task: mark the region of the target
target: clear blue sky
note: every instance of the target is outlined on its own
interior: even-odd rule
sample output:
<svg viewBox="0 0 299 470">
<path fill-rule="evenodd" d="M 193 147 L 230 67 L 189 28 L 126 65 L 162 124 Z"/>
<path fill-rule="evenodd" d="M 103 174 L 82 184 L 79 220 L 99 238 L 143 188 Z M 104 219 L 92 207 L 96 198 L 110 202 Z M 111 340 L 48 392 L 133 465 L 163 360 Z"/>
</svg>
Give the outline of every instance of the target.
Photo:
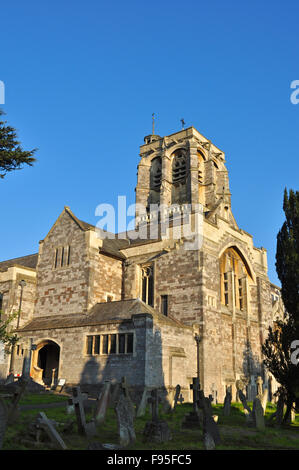
<svg viewBox="0 0 299 470">
<path fill-rule="evenodd" d="M 6 85 L 6 102 L 2 107 L 10 124 L 18 129 L 18 134 L 25 150 L 38 147 L 37 162 L 34 167 L 10 173 L 0 184 L 1 211 L 0 260 L 38 252 L 38 241 L 46 235 L 65 205 L 69 205 L 78 218 L 96 224 L 95 207 L 102 202 L 115 204 L 118 195 L 127 195 L 129 205 L 134 202 L 139 148 L 145 135 L 151 133 L 151 114 L 157 113 L 156 133 L 166 135 L 180 130 L 180 119 L 193 126 L 225 152 L 229 171 L 233 213 L 240 227 L 252 234 L 257 247 L 264 246 L 268 252 L 269 275 L 272 282 L 279 283 L 275 269 L 276 235 L 283 222 L 282 200 L 284 187 L 298 189 L 299 171 L 299 106 L 291 103 L 291 81 L 299 79 L 298 60 L 298 1 L 253 0 L 245 2 L 227 0 L 209 1 L 119 1 L 104 2 L 100 0 L 18 1 L 1 4 L 1 39 L 0 78 Z"/>
</svg>

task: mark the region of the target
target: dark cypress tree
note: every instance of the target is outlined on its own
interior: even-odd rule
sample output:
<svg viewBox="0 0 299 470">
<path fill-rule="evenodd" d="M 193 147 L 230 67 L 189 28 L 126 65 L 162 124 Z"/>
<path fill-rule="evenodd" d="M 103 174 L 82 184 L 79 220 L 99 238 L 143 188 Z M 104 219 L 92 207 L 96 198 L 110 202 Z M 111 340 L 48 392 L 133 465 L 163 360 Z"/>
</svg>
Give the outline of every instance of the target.
<svg viewBox="0 0 299 470">
<path fill-rule="evenodd" d="M 284 421 L 286 421 L 290 412 L 293 402 L 296 402 L 296 406 L 299 410 L 299 364 L 294 363 L 292 356 L 294 341 L 299 340 L 299 192 L 290 190 L 289 196 L 285 188 L 283 207 L 286 219 L 282 227 L 277 236 L 276 266 L 277 273 L 282 285 L 281 292 L 283 302 L 286 309 L 284 319 L 276 323 L 275 328 L 269 328 L 269 335 L 263 346 L 263 352 L 265 357 L 264 362 L 266 366 L 281 386 L 281 390 L 287 398 L 286 399 L 287 409 Z"/>
<path fill-rule="evenodd" d="M 20 142 L 17 140 L 17 136 L 16 131 L 13 127 L 7 126 L 7 122 L 0 120 L 0 178 L 4 178 L 7 173 L 14 170 L 20 169 L 26 164 L 32 166 L 35 161 L 35 158 L 33 158 L 36 149 L 29 151 L 24 151 L 21 146 Z M 0 119 L 5 113 L 0 108 Z"/>
</svg>

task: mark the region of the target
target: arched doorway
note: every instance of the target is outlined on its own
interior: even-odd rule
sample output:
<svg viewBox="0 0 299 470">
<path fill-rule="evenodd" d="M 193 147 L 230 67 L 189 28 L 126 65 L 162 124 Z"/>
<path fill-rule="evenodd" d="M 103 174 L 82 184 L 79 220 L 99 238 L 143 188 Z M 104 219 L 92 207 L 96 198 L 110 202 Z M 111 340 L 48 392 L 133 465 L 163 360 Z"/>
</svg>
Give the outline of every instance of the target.
<svg viewBox="0 0 299 470">
<path fill-rule="evenodd" d="M 45 340 L 38 344 L 36 349 L 33 353 L 31 375 L 34 380 L 47 386 L 52 386 L 57 384 L 59 366 L 60 348 L 58 344 L 53 341 L 49 340 Z"/>
</svg>

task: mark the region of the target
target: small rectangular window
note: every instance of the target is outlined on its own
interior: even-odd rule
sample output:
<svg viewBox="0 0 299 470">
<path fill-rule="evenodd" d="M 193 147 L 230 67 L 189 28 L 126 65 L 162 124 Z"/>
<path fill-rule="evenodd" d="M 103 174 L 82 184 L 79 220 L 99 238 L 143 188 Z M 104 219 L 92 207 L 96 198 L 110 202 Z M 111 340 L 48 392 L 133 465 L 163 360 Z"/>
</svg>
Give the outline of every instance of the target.
<svg viewBox="0 0 299 470">
<path fill-rule="evenodd" d="M 112 334 L 111 336 L 110 334 L 110 354 L 116 354 L 116 334 Z"/>
<path fill-rule="evenodd" d="M 68 252 L 67 265 L 70 265 L 71 253 L 71 246 L 68 246 Z"/>
<path fill-rule="evenodd" d="M 55 260 L 54 267 L 57 268 L 58 262 L 58 248 L 56 248 L 55 253 Z"/>
<path fill-rule="evenodd" d="M 64 260 L 64 247 L 62 247 L 61 258 L 61 268 L 63 266 Z"/>
<path fill-rule="evenodd" d="M 86 353 L 89 355 L 91 355 L 93 351 L 92 348 L 93 350 L 93 336 L 87 336 L 87 344 Z"/>
<path fill-rule="evenodd" d="M 107 335 L 103 335 L 102 340 L 103 338 L 103 345 L 102 354 L 108 354 L 108 348 L 109 340 L 109 336 Z"/>
<path fill-rule="evenodd" d="M 119 341 L 119 345 L 118 350 L 119 354 L 124 354 L 125 352 L 125 334 L 119 334 L 118 337 Z"/>
<path fill-rule="evenodd" d="M 100 335 L 96 335 L 94 340 L 94 354 L 100 354 Z"/>
<path fill-rule="evenodd" d="M 168 314 L 168 295 L 162 295 L 161 298 L 161 311 L 163 315 L 167 316 Z"/>
<path fill-rule="evenodd" d="M 129 353 L 133 353 L 133 335 L 132 333 L 128 333 L 127 336 L 127 351 L 125 352 Z"/>
</svg>

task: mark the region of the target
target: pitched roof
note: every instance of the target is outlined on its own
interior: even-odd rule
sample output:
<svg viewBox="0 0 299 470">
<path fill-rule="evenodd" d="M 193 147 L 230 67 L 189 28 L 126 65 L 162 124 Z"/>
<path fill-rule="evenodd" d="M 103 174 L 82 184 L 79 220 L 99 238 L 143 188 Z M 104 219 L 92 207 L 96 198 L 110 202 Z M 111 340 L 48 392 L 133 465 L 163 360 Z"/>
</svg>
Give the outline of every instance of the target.
<svg viewBox="0 0 299 470">
<path fill-rule="evenodd" d="M 126 300 L 100 303 L 95 304 L 87 314 L 78 314 L 56 315 L 36 317 L 29 323 L 19 330 L 21 332 L 48 329 L 54 329 L 74 327 L 79 327 L 114 323 L 120 323 L 131 320 L 132 315 L 145 314 L 150 314 L 155 321 L 165 323 L 171 326 L 182 327 L 187 327 L 177 320 L 163 315 L 152 308 L 139 299 Z"/>
<path fill-rule="evenodd" d="M 30 255 L 29 255 L 22 257 L 15 258 L 8 260 L 7 260 L 0 262 L 0 271 L 5 271 L 10 267 L 18 265 L 18 266 L 27 267 L 33 269 L 35 269 L 37 264 L 38 258 L 38 253 Z"/>
</svg>

